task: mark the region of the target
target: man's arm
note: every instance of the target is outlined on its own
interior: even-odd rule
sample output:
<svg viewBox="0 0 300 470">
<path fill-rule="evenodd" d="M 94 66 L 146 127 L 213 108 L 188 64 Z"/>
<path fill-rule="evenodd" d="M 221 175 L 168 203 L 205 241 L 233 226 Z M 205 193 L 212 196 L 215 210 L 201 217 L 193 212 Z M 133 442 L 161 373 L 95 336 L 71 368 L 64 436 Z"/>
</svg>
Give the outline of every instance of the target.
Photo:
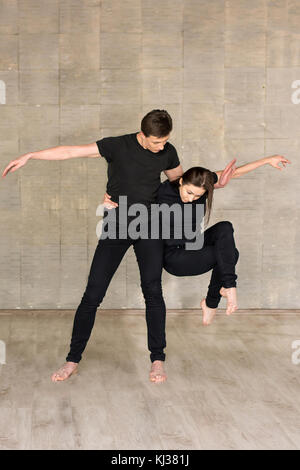
<svg viewBox="0 0 300 470">
<path fill-rule="evenodd" d="M 176 167 L 169 170 L 164 170 L 164 172 L 170 181 L 174 180 L 181 176 L 182 176 L 183 172 L 183 168 L 182 168 L 181 164 Z"/>
<path fill-rule="evenodd" d="M 101 156 L 99 152 L 98 147 L 96 143 L 92 143 L 90 144 L 83 145 L 61 146 L 55 147 L 40 151 L 34 152 L 29 153 L 31 159 L 59 160 L 82 157 L 97 157 Z"/>
<path fill-rule="evenodd" d="M 94 143 L 84 145 L 64 146 L 59 146 L 35 152 L 30 152 L 26 154 L 22 155 L 16 159 L 12 160 L 3 171 L 2 177 L 5 177 L 10 170 L 11 172 L 15 171 L 26 164 L 28 160 L 32 159 L 49 160 L 63 160 L 72 158 L 85 157 L 101 157 L 97 144 Z"/>
</svg>

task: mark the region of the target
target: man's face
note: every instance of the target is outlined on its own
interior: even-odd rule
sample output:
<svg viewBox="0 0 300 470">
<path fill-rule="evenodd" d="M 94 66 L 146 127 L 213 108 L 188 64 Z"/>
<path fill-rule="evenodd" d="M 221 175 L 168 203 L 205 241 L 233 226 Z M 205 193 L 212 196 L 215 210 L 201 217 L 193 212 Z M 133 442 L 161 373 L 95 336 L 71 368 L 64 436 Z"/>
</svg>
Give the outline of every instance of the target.
<svg viewBox="0 0 300 470">
<path fill-rule="evenodd" d="M 170 134 L 164 137 L 156 137 L 151 135 L 147 137 L 142 133 L 143 141 L 145 147 L 149 150 L 154 153 L 158 153 L 159 151 L 163 150 L 166 143 L 170 137 Z"/>
</svg>

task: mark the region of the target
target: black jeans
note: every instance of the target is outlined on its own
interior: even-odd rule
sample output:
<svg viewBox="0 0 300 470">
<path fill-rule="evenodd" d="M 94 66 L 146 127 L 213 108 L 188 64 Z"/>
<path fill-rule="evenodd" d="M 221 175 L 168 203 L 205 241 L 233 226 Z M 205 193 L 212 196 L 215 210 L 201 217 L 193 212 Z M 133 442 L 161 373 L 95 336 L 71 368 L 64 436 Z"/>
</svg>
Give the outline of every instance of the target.
<svg viewBox="0 0 300 470">
<path fill-rule="evenodd" d="M 165 245 L 164 250 L 164 267 L 167 272 L 176 276 L 188 276 L 199 275 L 207 272 L 213 269 L 206 299 L 206 303 L 208 307 L 216 309 L 222 296 L 219 292 L 222 286 L 225 288 L 236 287 L 236 281 L 235 266 L 239 257 L 239 252 L 236 247 L 233 235 L 234 230 L 231 222 L 227 221 L 220 221 L 204 231 L 204 242 L 202 248 L 197 250 L 186 250 L 183 245 L 173 246 Z"/>
<path fill-rule="evenodd" d="M 148 348 L 151 353 L 150 360 L 166 360 L 163 350 L 166 346 L 165 329 L 166 309 L 162 293 L 161 279 L 163 264 L 163 240 L 155 239 L 131 239 L 128 235 L 128 239 L 99 239 L 92 262 L 85 291 L 75 314 L 70 349 L 66 360 L 78 363 L 89 339 L 94 324 L 96 312 L 105 295 L 111 280 L 128 248 L 132 245 L 136 256 L 140 272 L 141 286 L 146 306 L 146 317 L 148 341 Z"/>
</svg>

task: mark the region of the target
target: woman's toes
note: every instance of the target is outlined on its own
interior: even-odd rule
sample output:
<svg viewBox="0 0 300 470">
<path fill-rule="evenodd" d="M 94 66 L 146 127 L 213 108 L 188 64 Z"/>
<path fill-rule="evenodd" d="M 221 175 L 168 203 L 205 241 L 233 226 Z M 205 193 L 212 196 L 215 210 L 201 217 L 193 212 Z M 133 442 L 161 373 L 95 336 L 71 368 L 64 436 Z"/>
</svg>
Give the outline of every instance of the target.
<svg viewBox="0 0 300 470">
<path fill-rule="evenodd" d="M 231 305 L 227 307 L 226 313 L 227 315 L 231 315 L 233 313 L 237 310 L 237 306 L 233 305 Z"/>
</svg>

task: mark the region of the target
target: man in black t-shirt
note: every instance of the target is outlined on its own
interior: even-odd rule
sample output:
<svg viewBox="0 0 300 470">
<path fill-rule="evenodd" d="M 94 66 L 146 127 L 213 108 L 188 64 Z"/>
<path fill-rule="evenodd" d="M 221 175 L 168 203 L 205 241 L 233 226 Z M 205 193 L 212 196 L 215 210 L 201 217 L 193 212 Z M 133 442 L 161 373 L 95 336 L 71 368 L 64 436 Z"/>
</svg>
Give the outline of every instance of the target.
<svg viewBox="0 0 300 470">
<path fill-rule="evenodd" d="M 136 256 L 140 273 L 142 291 L 144 296 L 146 307 L 146 318 L 148 334 L 148 347 L 151 353 L 150 357 L 152 364 L 150 375 L 150 381 L 164 381 L 166 377 L 162 366 L 165 359 L 165 354 L 162 350 L 166 347 L 165 332 L 165 325 L 166 309 L 162 293 L 161 280 L 163 264 L 163 240 L 146 238 L 131 239 L 128 235 L 126 239 L 118 238 L 112 239 L 100 237 L 92 262 L 87 285 L 83 296 L 75 315 L 69 354 L 66 359 L 67 363 L 51 376 L 53 381 L 64 380 L 77 370 L 77 365 L 80 361 L 93 327 L 97 308 L 102 301 L 112 278 L 128 248 L 132 245 Z M 153 110 L 142 119 L 140 132 L 128 134 L 116 137 L 106 137 L 94 143 L 100 156 L 105 158 L 108 164 L 108 176 L 107 191 L 111 196 L 113 202 L 118 203 L 120 196 L 127 196 L 127 207 L 135 203 L 140 203 L 149 208 L 155 202 L 160 182 L 160 175 L 163 170 L 169 179 L 174 179 L 181 175 L 183 171 L 175 147 L 168 141 L 172 128 L 172 119 L 166 110 Z M 91 143 L 88 152 L 97 154 Z"/>
</svg>

